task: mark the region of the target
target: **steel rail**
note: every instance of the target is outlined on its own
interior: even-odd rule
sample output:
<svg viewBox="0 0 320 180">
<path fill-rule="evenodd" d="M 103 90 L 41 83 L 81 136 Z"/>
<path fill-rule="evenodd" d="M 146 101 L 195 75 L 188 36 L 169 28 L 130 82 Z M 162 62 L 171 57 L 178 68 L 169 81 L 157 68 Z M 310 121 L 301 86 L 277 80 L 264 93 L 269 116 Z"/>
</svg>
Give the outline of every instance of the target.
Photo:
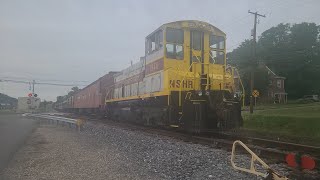
<svg viewBox="0 0 320 180">
<path fill-rule="evenodd" d="M 320 160 L 318 155 L 319 147 L 305 145 L 264 139 L 248 137 L 233 135 L 235 134 L 215 133 L 211 133 L 212 137 L 205 136 L 173 130 L 172 128 L 170 129 L 154 127 L 139 125 L 131 123 L 119 122 L 108 120 L 103 120 L 86 116 L 82 116 L 92 123 L 100 123 L 107 124 L 111 126 L 129 130 L 134 131 L 140 131 L 147 134 L 154 135 L 159 135 L 164 137 L 168 137 L 183 141 L 200 144 L 206 145 L 211 147 L 223 149 L 228 151 L 232 151 L 232 146 L 235 140 L 243 140 L 247 142 L 247 146 L 255 153 L 259 156 L 265 158 L 270 162 L 277 163 L 286 163 L 286 156 L 290 153 L 294 153 L 311 154 L 316 162 L 315 170 L 319 173 L 320 167 L 319 168 Z M 305 175 L 303 171 L 298 170 L 293 173 L 297 173 L 297 177 L 302 177 Z M 246 153 L 240 147 L 239 152 Z"/>
<path fill-rule="evenodd" d="M 235 141 L 236 140 L 240 140 L 248 144 L 252 144 L 266 148 L 275 148 L 280 150 L 293 152 L 296 153 L 302 153 L 314 156 L 318 158 L 320 158 L 320 147 L 318 146 L 314 146 L 289 142 L 280 141 L 268 139 L 259 138 L 234 134 L 230 133 L 213 133 L 212 131 L 212 135 L 219 138 L 224 139 Z"/>
</svg>

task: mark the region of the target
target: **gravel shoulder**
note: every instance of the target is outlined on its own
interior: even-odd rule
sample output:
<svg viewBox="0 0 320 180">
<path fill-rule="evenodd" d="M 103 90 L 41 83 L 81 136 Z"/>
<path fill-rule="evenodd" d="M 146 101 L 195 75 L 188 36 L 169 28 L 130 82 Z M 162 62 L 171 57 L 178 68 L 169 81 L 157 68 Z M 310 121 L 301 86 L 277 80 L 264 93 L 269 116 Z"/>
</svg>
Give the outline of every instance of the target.
<svg viewBox="0 0 320 180">
<path fill-rule="evenodd" d="M 111 146 L 104 146 L 100 143 L 95 141 L 93 137 L 89 137 L 83 134 L 79 135 L 76 131 L 72 131 L 68 128 L 56 127 L 39 127 L 32 135 L 26 143 L 25 146 L 18 151 L 3 174 L 2 179 L 14 180 L 53 179 L 160 179 L 151 173 L 141 171 L 134 162 L 128 161 L 126 156 L 124 156 Z"/>
<path fill-rule="evenodd" d="M 32 135 L 26 143 L 24 147 L 19 150 L 1 176 L 4 179 L 109 179 L 229 179 L 257 179 L 257 177 L 235 171 L 230 164 L 230 153 L 223 150 L 211 148 L 201 145 L 184 142 L 160 136 L 122 129 L 101 124 L 87 123 L 81 133 L 65 127 L 45 126 L 39 127 Z"/>
<path fill-rule="evenodd" d="M 35 120 L 25 118 L 18 114 L 6 113 L 0 112 L 0 172 L 6 167 L 15 153 L 15 152 L 19 150 L 20 147 L 22 147 L 27 138 L 32 134 L 33 130 L 35 130 L 37 126 L 37 124 Z"/>
</svg>

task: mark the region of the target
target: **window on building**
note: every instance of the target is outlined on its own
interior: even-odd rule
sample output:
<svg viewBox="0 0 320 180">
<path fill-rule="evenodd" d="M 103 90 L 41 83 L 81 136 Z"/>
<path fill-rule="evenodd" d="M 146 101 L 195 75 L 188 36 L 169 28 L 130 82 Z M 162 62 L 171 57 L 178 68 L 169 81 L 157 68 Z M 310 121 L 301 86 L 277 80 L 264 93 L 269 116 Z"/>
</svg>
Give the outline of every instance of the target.
<svg viewBox="0 0 320 180">
<path fill-rule="evenodd" d="M 183 30 L 179 29 L 167 28 L 166 33 L 166 42 L 167 40 L 166 49 L 166 56 L 167 58 L 183 60 L 183 52 L 184 34 Z"/>
<path fill-rule="evenodd" d="M 269 80 L 269 84 L 270 86 L 274 83 L 273 82 L 272 80 Z"/>
<path fill-rule="evenodd" d="M 280 88 L 281 88 L 281 83 L 282 85 L 281 80 L 277 80 L 277 87 Z"/>
</svg>

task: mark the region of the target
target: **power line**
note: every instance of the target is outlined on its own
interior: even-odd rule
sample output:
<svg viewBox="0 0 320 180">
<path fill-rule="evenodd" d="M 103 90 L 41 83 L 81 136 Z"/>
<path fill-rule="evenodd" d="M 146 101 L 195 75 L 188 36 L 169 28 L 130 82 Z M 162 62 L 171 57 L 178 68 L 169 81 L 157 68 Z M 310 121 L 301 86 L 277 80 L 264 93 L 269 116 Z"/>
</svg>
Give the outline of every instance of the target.
<svg viewBox="0 0 320 180">
<path fill-rule="evenodd" d="M 4 76 L 0 77 L 0 78 L 11 79 L 16 79 L 32 81 L 33 80 L 40 81 L 44 81 L 59 82 L 68 82 L 66 83 L 75 82 L 80 82 L 87 83 L 90 81 L 82 80 L 63 80 L 51 79 L 47 79 L 31 78 L 20 77 L 10 76 Z"/>
<path fill-rule="evenodd" d="M 36 85 L 45 85 L 60 86 L 85 86 L 87 85 L 79 84 L 63 84 L 57 83 L 41 82 L 35 82 L 35 81 L 33 82 L 20 80 L 8 79 L 0 79 L 0 82 L 10 82 L 15 83 L 26 84 L 30 84 L 32 83 Z"/>
<path fill-rule="evenodd" d="M 279 9 L 283 9 L 287 8 L 287 4 L 292 2 L 289 0 L 283 1 L 285 0 L 279 1 L 274 0 L 274 2 L 268 4 L 273 4 L 270 6 L 265 8 L 261 8 L 265 10 L 270 9 L 271 11 L 271 12 L 267 13 L 269 14 L 270 17 L 272 12 L 272 11 L 273 8 L 278 7 Z M 297 3 L 298 2 L 294 2 L 295 4 L 301 8 L 302 7 L 306 7 L 304 6 L 310 5 L 311 1 L 312 2 L 316 0 L 310 0 L 306 2 L 302 1 Z M 230 50 L 235 47 L 241 44 L 243 41 L 237 42 L 236 44 L 234 40 L 230 39 L 231 40 L 233 44 L 228 49 Z M 268 27 L 272 22 L 272 18 L 270 19 L 269 17 L 269 20 L 266 22 L 262 24 L 266 27 Z M 298 13 L 296 18 L 300 18 L 299 19 L 303 18 L 307 18 L 307 16 L 304 15 L 300 13 L 300 14 Z M 289 21 L 289 19 L 285 19 L 285 17 L 281 18 L 284 20 L 280 23 L 288 23 Z M 313 19 L 318 16 L 310 16 L 312 17 L 308 17 L 309 19 L 309 21 Z M 255 8 L 258 9 L 265 6 L 259 6 Z M 242 18 L 240 18 L 238 19 L 242 21 Z M 242 32 L 241 35 L 243 34 Z"/>
</svg>

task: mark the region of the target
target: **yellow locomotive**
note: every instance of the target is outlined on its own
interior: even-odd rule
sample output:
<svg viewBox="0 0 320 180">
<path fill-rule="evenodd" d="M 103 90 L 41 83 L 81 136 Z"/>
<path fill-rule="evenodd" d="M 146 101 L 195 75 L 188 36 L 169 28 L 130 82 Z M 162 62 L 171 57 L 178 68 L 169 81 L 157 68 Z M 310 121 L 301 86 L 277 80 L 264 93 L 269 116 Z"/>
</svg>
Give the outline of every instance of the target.
<svg viewBox="0 0 320 180">
<path fill-rule="evenodd" d="M 134 121 L 149 125 L 171 126 L 185 129 L 194 132 L 204 132 L 214 130 L 229 129 L 238 127 L 242 125 L 241 109 L 240 102 L 233 97 L 234 89 L 234 85 L 233 72 L 232 68 L 226 66 L 226 36 L 224 32 L 210 24 L 204 22 L 192 20 L 187 20 L 168 23 L 163 25 L 146 37 L 145 42 L 145 56 L 141 58 L 139 62 L 115 74 L 113 84 L 107 88 L 105 100 L 107 115 L 113 119 Z"/>
</svg>

